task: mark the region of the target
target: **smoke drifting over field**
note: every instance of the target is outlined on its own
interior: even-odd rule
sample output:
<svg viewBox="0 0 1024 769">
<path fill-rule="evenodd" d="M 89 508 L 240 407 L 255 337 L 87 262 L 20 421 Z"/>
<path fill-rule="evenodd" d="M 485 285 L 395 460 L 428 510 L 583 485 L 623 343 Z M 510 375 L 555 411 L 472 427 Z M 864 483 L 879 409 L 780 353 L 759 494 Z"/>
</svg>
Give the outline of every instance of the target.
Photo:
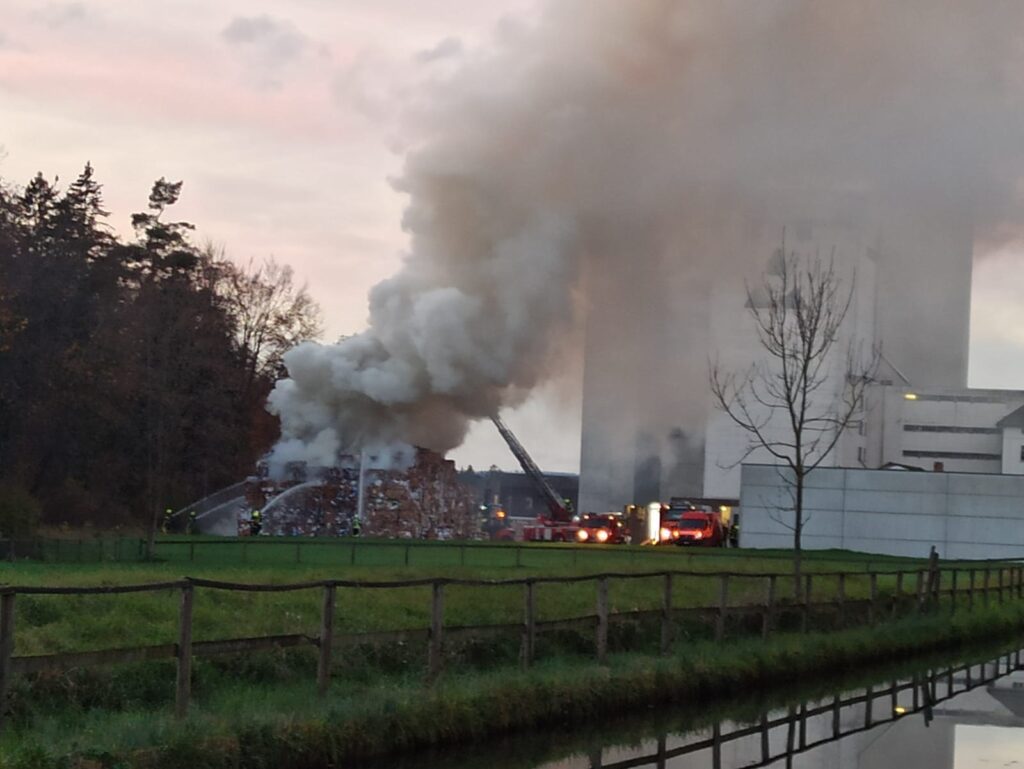
<svg viewBox="0 0 1024 769">
<path fill-rule="evenodd" d="M 765 254 L 733 253 L 725 263 L 706 249 L 738 210 L 750 210 L 769 200 L 783 214 L 820 206 L 820 190 L 858 195 L 881 189 L 892 199 L 935 197 L 970 214 L 978 241 L 1015 237 L 1020 229 L 1018 188 L 1024 167 L 1024 2 L 929 0 L 822 2 L 818 0 L 627 0 L 551 0 L 533 23 L 504 23 L 487 50 L 462 53 L 452 75 L 428 88 L 415 110 L 417 132 L 399 186 L 410 198 L 404 221 L 412 243 L 400 273 L 372 289 L 368 331 L 331 346 L 302 345 L 285 356 L 290 376 L 271 394 L 270 409 L 281 416 L 284 438 L 278 457 L 320 460 L 341 449 L 401 440 L 443 451 L 459 445 L 470 423 L 519 398 L 558 366 L 559 343 L 573 323 L 587 278 L 613 282 L 636 271 L 693 275 L 747 266 Z"/>
</svg>

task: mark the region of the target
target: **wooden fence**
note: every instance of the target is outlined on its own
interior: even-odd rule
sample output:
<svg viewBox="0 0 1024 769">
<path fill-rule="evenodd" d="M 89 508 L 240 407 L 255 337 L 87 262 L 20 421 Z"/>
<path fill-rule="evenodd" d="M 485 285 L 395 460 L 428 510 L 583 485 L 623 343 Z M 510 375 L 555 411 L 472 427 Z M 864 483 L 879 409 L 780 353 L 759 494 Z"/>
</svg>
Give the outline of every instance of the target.
<svg viewBox="0 0 1024 769">
<path fill-rule="evenodd" d="M 660 653 L 667 654 L 672 646 L 674 623 L 689 618 L 711 624 L 717 642 L 727 637 L 727 619 L 753 617 L 762 638 L 768 638 L 777 628 L 782 614 L 798 615 L 800 629 L 806 633 L 815 614 L 827 613 L 839 628 L 891 618 L 937 610 L 946 598 L 950 612 L 1024 596 L 1024 567 L 1016 565 L 940 568 L 935 558 L 928 569 L 871 572 L 855 575 L 848 572 L 805 573 L 800 602 L 779 596 L 778 583 L 793 576 L 783 573 L 673 571 L 611 573 L 558 577 L 553 576 L 498 580 L 437 578 L 396 581 L 323 580 L 284 584 L 245 584 L 193 578 L 150 584 L 91 587 L 0 586 L 0 719 L 5 710 L 12 675 L 169 658 L 177 661 L 175 712 L 183 717 L 189 708 L 192 658 L 307 645 L 318 648 L 317 689 L 322 696 L 330 684 L 332 648 L 341 643 L 382 642 L 425 640 L 427 649 L 427 678 L 434 682 L 443 672 L 445 638 L 454 636 L 475 637 L 511 632 L 520 634 L 520 658 L 524 667 L 534 663 L 537 632 L 563 628 L 591 627 L 595 657 L 603 663 L 608 655 L 609 627 L 613 621 L 648 618 L 660 624 Z M 15 633 L 18 596 L 115 595 L 176 590 L 179 594 L 178 642 L 151 646 L 27 656 L 15 656 Z M 315 589 L 323 591 L 319 635 L 292 634 L 194 642 L 192 611 L 196 589 L 265 593 L 276 593 Z M 412 630 L 335 634 L 337 589 L 384 590 L 429 586 L 431 599 L 429 627 Z M 445 590 L 450 586 L 485 588 L 516 586 L 522 587 L 522 615 L 519 623 L 452 627 L 445 624 Z M 595 614 L 540 621 L 536 611 L 536 588 L 541 585 L 582 583 L 595 582 Z M 662 586 L 658 610 L 610 611 L 609 582 L 657 578 Z M 717 580 L 717 600 L 712 606 L 674 607 L 674 581 L 680 578 Z M 762 601 L 742 604 L 730 603 L 730 585 L 737 579 L 758 581 L 762 587 Z M 855 576 L 869 581 L 867 598 L 851 598 L 847 593 L 847 581 Z M 819 597 L 814 586 L 833 581 L 836 589 L 833 595 Z M 879 577 L 892 578 L 892 594 L 879 595 Z"/>
<path fill-rule="evenodd" d="M 710 752 L 710 768 L 722 769 L 722 746 L 733 744 L 734 755 L 743 755 L 749 768 L 769 766 L 847 737 L 920 713 L 928 724 L 933 717 L 933 709 L 938 705 L 965 692 L 987 685 L 1008 674 L 1022 669 L 1020 649 L 990 661 L 934 669 L 879 687 L 870 686 L 857 693 L 846 696 L 837 693 L 831 699 L 812 701 L 788 708 L 784 714 L 773 716 L 766 712 L 755 722 L 724 731 L 718 723 L 680 745 L 668 748 L 666 736 L 658 737 L 654 752 L 611 762 L 603 762 L 603 751 L 599 748 L 590 753 L 590 769 L 631 769 L 650 766 L 664 768 L 669 760 L 702 752 Z M 856 718 L 843 727 L 841 715 L 848 708 L 857 708 Z"/>
</svg>

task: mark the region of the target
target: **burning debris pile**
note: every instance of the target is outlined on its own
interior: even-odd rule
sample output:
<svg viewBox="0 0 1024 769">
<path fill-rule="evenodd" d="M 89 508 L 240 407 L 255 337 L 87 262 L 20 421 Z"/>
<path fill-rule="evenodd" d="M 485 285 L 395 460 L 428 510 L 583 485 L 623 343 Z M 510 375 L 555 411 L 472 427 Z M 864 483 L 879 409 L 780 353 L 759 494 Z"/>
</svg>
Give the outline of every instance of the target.
<svg viewBox="0 0 1024 769">
<path fill-rule="evenodd" d="M 261 464 L 259 475 L 251 479 L 246 495 L 249 508 L 261 512 L 261 533 L 273 536 L 345 536 L 357 533 L 362 535 L 422 539 L 473 538 L 480 530 L 471 494 L 458 480 L 454 462 L 432 451 L 417 448 L 376 453 L 365 453 L 361 456 L 341 455 L 333 467 L 312 467 L 303 462 L 290 462 L 275 474 L 266 463 Z M 252 512 L 239 518 L 239 534 L 251 534 Z"/>
</svg>

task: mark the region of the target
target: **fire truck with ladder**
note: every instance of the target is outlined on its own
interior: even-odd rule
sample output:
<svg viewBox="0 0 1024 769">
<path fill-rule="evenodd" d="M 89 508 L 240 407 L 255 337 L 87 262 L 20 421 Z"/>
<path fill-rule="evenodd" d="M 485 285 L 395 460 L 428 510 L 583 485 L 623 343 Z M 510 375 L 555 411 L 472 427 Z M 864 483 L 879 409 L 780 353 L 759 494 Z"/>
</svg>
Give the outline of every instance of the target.
<svg viewBox="0 0 1024 769">
<path fill-rule="evenodd" d="M 581 527 L 574 519 L 574 512 L 569 501 L 560 499 L 521 443 L 498 416 L 493 416 L 492 421 L 516 458 L 524 472 L 532 481 L 542 496 L 547 506 L 547 515 L 539 515 L 535 524 L 524 527 L 522 538 L 526 541 L 574 542 Z"/>
</svg>

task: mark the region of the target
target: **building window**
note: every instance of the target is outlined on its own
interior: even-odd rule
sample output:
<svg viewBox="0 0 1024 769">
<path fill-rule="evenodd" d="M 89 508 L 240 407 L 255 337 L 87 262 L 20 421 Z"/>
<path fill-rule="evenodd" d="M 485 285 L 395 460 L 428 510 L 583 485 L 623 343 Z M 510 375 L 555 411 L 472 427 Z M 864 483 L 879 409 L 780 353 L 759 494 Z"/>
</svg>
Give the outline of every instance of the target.
<svg viewBox="0 0 1024 769">
<path fill-rule="evenodd" d="M 955 426 L 947 425 L 934 425 L 904 424 L 903 430 L 907 432 L 952 433 L 959 434 L 987 434 L 996 435 L 1002 432 L 1000 428 L 992 427 Z"/>
<path fill-rule="evenodd" d="M 857 460 L 862 466 L 865 465 L 866 458 L 865 455 L 865 446 L 859 446 L 857 450 Z M 1024 453 L 1024 447 L 1022 447 L 1022 453 Z"/>
<path fill-rule="evenodd" d="M 998 454 L 974 452 L 936 451 L 906 450 L 902 452 L 904 457 L 913 458 L 938 459 L 956 459 L 971 460 L 994 461 L 1000 461 L 1002 457 Z"/>
</svg>

